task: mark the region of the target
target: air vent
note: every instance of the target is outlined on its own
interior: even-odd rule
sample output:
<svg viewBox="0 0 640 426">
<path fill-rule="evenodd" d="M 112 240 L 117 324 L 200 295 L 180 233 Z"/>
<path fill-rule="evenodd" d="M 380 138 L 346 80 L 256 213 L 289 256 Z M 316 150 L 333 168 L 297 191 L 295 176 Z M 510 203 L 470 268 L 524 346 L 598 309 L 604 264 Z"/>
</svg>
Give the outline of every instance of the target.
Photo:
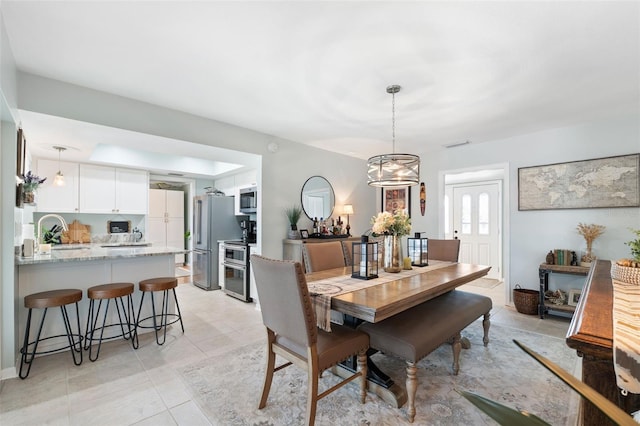
<svg viewBox="0 0 640 426">
<path fill-rule="evenodd" d="M 456 143 L 451 144 L 447 145 L 444 145 L 445 148 L 452 148 L 461 146 L 466 145 L 472 143 L 468 140 L 465 140 L 467 141 Z"/>
<path fill-rule="evenodd" d="M 174 173 L 171 172 L 167 174 L 171 176 L 183 177 L 185 175 L 178 173 Z"/>
</svg>

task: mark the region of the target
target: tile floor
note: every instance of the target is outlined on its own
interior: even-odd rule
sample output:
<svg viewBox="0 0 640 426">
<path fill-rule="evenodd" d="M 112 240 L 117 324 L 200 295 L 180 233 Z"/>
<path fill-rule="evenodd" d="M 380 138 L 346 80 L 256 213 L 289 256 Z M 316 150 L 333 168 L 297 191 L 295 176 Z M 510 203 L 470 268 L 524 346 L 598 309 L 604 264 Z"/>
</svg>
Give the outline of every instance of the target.
<svg viewBox="0 0 640 426">
<path fill-rule="evenodd" d="M 210 358 L 212 362 L 229 351 L 249 343 L 263 341 L 265 334 L 260 315 L 253 304 L 246 304 L 227 296 L 220 291 L 206 292 L 186 282 L 178 286 L 178 296 L 184 319 L 185 334 L 174 324 L 167 337 L 167 343 L 160 347 L 156 345 L 152 333 L 140 336 L 140 348 L 135 351 L 125 341 L 113 341 L 103 345 L 98 362 L 85 361 L 80 367 L 73 366 L 68 352 L 38 358 L 34 364 L 27 380 L 11 379 L 2 381 L 0 391 L 0 425 L 29 425 L 42 424 L 65 425 L 210 425 L 211 423 L 190 398 L 186 389 L 176 372 L 177 368 L 201 359 Z M 543 320 L 533 316 L 519 314 L 512 308 L 504 306 L 503 284 L 491 289 L 465 285 L 464 290 L 490 295 L 493 300 L 492 322 L 564 338 L 570 320 L 550 316 Z"/>
</svg>

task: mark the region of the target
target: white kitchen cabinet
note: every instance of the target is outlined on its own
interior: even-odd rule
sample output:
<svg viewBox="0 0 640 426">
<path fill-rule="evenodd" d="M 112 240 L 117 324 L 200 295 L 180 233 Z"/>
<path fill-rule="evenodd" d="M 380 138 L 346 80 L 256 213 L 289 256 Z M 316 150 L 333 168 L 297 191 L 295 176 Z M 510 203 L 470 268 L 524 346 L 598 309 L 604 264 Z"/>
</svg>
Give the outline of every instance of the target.
<svg viewBox="0 0 640 426">
<path fill-rule="evenodd" d="M 42 212 L 71 213 L 77 213 L 79 210 L 79 163 L 64 162 L 42 159 L 37 160 L 37 175 L 42 178 L 47 177 L 46 182 L 37 189 L 36 204 L 37 211 Z M 57 186 L 53 184 L 54 179 L 58 171 L 62 172 L 65 182 L 65 186 Z"/>
<path fill-rule="evenodd" d="M 183 248 L 185 244 L 184 239 L 184 192 L 158 189 L 149 189 L 149 209 L 147 221 L 147 236 L 146 240 L 154 246 Z M 181 264 L 185 262 L 184 254 L 175 255 L 176 263 Z"/>
<path fill-rule="evenodd" d="M 79 170 L 79 207 L 81 213 L 107 213 L 130 214 L 148 214 L 148 173 L 144 171 L 81 164 Z"/>
</svg>

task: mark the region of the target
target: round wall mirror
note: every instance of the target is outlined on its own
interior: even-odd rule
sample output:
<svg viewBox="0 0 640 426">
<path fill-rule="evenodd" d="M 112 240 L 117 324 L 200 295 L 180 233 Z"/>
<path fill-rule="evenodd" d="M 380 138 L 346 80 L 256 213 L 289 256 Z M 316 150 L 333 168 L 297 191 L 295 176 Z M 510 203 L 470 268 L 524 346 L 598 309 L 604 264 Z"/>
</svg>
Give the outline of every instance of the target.
<svg viewBox="0 0 640 426">
<path fill-rule="evenodd" d="M 311 176 L 305 183 L 302 188 L 301 195 L 301 204 L 306 215 L 310 220 L 323 218 L 325 219 L 330 217 L 333 211 L 335 202 L 335 197 L 333 189 L 331 185 L 324 177 L 318 176 Z"/>
</svg>

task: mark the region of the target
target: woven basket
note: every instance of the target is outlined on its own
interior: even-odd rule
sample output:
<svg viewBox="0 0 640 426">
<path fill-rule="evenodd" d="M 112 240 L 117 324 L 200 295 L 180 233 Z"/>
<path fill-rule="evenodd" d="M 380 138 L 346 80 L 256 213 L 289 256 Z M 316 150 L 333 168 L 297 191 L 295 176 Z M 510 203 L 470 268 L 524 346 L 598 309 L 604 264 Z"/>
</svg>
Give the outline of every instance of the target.
<svg viewBox="0 0 640 426">
<path fill-rule="evenodd" d="M 611 276 L 612 278 L 622 282 L 634 285 L 640 285 L 640 268 L 628 267 L 619 265 L 613 261 L 611 264 Z"/>
<path fill-rule="evenodd" d="M 518 312 L 520 313 L 532 315 L 538 313 L 539 295 L 540 294 L 538 290 L 523 289 L 517 284 L 516 287 L 513 291 L 513 297 L 515 306 Z"/>
</svg>

